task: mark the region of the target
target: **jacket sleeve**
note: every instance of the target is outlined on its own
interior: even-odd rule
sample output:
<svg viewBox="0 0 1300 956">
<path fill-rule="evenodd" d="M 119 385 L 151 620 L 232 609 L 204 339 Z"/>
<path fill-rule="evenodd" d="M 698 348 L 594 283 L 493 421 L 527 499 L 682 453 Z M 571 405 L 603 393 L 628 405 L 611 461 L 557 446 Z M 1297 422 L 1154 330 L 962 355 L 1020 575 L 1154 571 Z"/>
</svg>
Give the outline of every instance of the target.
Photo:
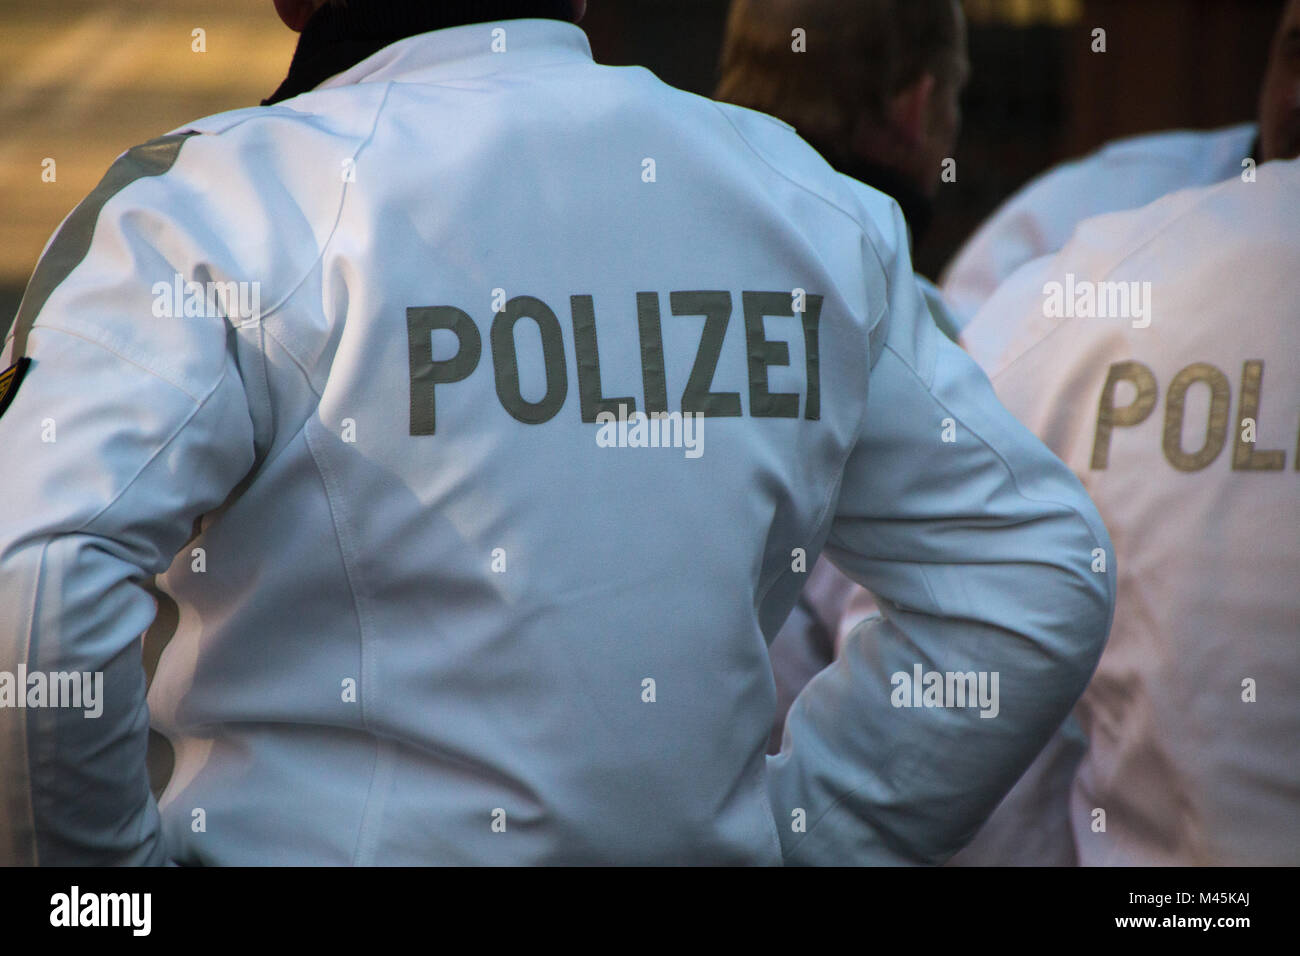
<svg viewBox="0 0 1300 956">
<path fill-rule="evenodd" d="M 121 189 L 92 195 L 64 222 L 34 274 L 0 363 L 5 368 L 24 351 L 32 363 L 0 422 L 6 472 L 0 506 L 0 680 L 10 674 L 12 695 L 0 715 L 0 864 L 158 864 L 168 862 L 145 766 L 149 720 L 140 642 L 157 609 L 141 584 L 168 568 L 198 516 L 218 506 L 254 464 L 254 431 L 241 377 L 234 325 L 220 316 L 178 315 L 160 289 L 193 278 L 194 242 L 179 223 L 186 197 L 172 194 L 147 166 L 159 156 L 154 144 L 123 155 L 104 182 Z M 146 166 L 140 177 L 120 176 L 122 163 Z"/>
<path fill-rule="evenodd" d="M 848 459 L 825 554 L 878 598 L 883 615 L 854 629 L 837 661 L 811 681 L 792 706 L 781 754 L 769 758 L 769 788 L 787 862 L 816 864 L 941 863 L 964 845 L 1034 758 L 1081 694 L 1102 652 L 1114 605 L 1114 556 L 1106 530 L 1085 491 L 1066 466 L 999 404 L 986 377 L 969 357 L 940 334 L 928 314 L 904 250 L 885 260 L 889 306 L 875 330 L 867 409 L 857 446 Z M 927 706 L 928 701 L 960 703 L 960 697 L 925 694 L 926 679 L 910 693 L 918 667 L 921 673 L 984 675 L 989 705 Z"/>
</svg>

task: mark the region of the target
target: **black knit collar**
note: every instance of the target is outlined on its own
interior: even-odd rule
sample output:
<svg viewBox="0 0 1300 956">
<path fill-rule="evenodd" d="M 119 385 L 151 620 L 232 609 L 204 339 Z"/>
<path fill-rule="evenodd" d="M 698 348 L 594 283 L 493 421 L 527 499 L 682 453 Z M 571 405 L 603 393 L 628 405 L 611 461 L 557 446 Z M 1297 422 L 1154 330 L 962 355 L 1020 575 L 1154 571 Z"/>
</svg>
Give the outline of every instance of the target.
<svg viewBox="0 0 1300 956">
<path fill-rule="evenodd" d="M 327 79 L 352 67 L 387 46 L 408 37 L 436 30 L 473 23 L 524 18 L 544 18 L 572 21 L 572 0 L 349 0 L 346 6 L 325 5 L 315 12 L 303 30 L 293 57 L 287 78 L 262 105 L 270 105 L 314 89 Z"/>
</svg>

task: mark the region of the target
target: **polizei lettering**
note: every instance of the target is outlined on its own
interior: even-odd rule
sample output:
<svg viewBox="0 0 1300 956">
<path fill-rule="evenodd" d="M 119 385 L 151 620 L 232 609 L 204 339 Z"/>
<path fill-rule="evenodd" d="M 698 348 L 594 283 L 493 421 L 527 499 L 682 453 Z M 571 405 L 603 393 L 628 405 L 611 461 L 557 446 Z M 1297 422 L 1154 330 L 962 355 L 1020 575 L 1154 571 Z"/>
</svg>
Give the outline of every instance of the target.
<svg viewBox="0 0 1300 956">
<path fill-rule="evenodd" d="M 498 399 L 504 410 L 521 423 L 539 425 L 551 420 L 564 405 L 570 388 L 565 355 L 570 346 L 576 359 L 578 406 L 583 423 L 596 423 L 614 415 L 636 413 L 638 402 L 633 395 L 606 396 L 597 346 L 597 319 L 592 295 L 572 295 L 569 302 L 570 326 L 567 334 L 554 310 L 539 298 L 523 295 L 511 298 L 491 317 L 486 336 Z M 746 290 L 741 294 L 748 383 L 749 417 L 820 419 L 819 326 L 823 296 Z M 659 292 L 637 292 L 636 311 L 641 363 L 640 400 L 646 416 L 673 411 L 710 417 L 742 417 L 742 394 L 716 389 L 714 379 L 735 304 L 730 291 L 676 291 L 668 294 L 669 321 L 694 321 L 701 327 L 695 357 L 676 408 L 671 408 L 665 371 L 664 318 Z M 438 424 L 437 403 L 440 388 L 452 387 L 468 378 L 482 361 L 485 345 L 483 332 L 468 312 L 450 305 L 407 308 L 410 390 L 410 435 L 435 435 Z M 790 335 L 802 335 L 805 356 L 803 393 L 771 391 L 768 369 L 791 364 L 789 342 L 767 337 L 765 318 L 790 318 Z M 540 334 L 546 390 L 532 401 L 522 395 L 514 329 L 520 323 L 531 323 Z M 450 332 L 457 342 L 451 357 L 435 360 L 432 339 L 436 331 Z"/>
</svg>

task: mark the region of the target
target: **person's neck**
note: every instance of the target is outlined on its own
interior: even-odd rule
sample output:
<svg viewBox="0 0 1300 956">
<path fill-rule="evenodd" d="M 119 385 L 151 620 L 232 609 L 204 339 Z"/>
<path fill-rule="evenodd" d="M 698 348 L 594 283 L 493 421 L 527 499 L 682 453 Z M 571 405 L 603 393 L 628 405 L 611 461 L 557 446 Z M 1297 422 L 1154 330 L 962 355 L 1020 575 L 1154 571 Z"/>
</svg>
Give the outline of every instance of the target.
<svg viewBox="0 0 1300 956">
<path fill-rule="evenodd" d="M 572 21 L 572 0 L 349 0 L 346 6 L 324 5 L 314 13 L 302 32 L 286 78 L 279 87 L 262 105 L 270 105 L 312 90 L 329 78 L 348 69 L 394 42 L 426 32 L 473 23 L 534 17 Z"/>
</svg>

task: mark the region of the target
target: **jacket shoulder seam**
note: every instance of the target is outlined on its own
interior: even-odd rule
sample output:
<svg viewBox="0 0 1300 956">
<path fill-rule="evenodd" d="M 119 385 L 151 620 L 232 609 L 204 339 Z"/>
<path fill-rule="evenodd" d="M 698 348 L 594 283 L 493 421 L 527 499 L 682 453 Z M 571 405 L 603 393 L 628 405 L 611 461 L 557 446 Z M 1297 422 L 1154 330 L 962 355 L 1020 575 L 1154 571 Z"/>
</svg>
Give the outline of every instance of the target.
<svg viewBox="0 0 1300 956">
<path fill-rule="evenodd" d="M 725 119 L 736 135 L 749 151 L 753 155 L 763 163 L 765 167 L 780 177 L 808 194 L 813 196 L 851 220 L 869 240 L 869 229 L 858 216 L 822 192 L 795 178 L 775 165 L 754 146 L 737 125 L 722 104 L 713 101 L 709 101 Z M 867 242 L 883 274 L 889 275 L 873 242 Z"/>
</svg>

